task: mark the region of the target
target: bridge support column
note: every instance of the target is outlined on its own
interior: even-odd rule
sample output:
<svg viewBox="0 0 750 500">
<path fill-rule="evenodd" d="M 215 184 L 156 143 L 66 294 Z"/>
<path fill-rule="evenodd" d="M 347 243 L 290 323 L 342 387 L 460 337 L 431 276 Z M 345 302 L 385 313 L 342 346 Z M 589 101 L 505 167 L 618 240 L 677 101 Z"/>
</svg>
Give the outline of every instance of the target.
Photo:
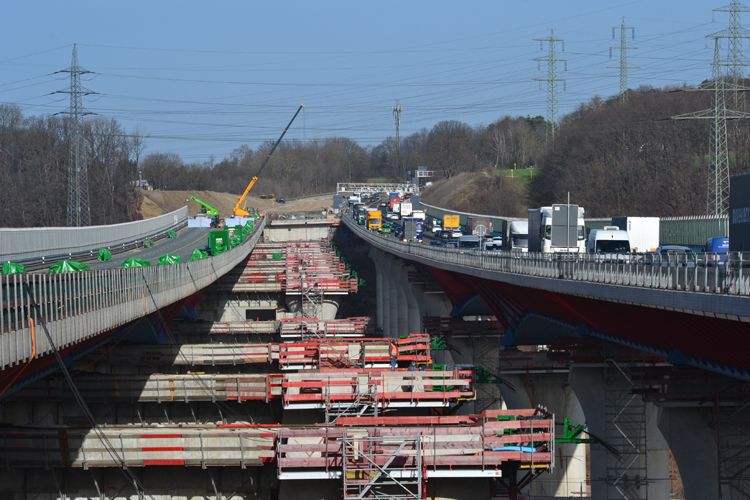
<svg viewBox="0 0 750 500">
<path fill-rule="evenodd" d="M 683 407 L 666 407 L 660 409 L 659 428 L 669 444 L 680 472 L 686 499 L 715 500 L 733 500 L 746 497 L 730 486 L 731 480 L 722 479 L 721 496 L 719 498 L 719 479 L 718 475 L 719 463 L 715 419 L 714 413 L 711 408 Z M 736 434 L 737 429 L 732 429 L 724 423 L 721 442 L 723 448 L 731 447 L 733 438 L 726 434 Z M 738 443 L 748 438 L 746 429 Z M 740 468 L 747 469 L 750 465 L 746 460 Z M 744 452 L 737 456 L 747 456 Z"/>
<path fill-rule="evenodd" d="M 555 414 L 556 422 L 561 423 L 564 418 L 570 418 L 576 424 L 585 422 L 584 413 L 576 393 L 567 382 L 567 374 L 539 375 L 524 377 L 516 375 L 500 375 L 514 386 L 513 390 L 506 386 L 499 386 L 508 409 L 529 408 L 542 405 Z M 558 496 L 570 497 L 579 496 L 587 491 L 586 476 L 586 444 L 557 444 L 555 448 L 555 468 L 552 474 L 544 474 L 534 481 L 528 488 L 526 493 L 531 496 L 549 497 Z M 556 432 L 560 433 L 561 429 L 558 425 Z M 593 496 L 591 498 L 608 498 Z"/>
<path fill-rule="evenodd" d="M 593 434 L 606 440 L 624 454 L 621 462 L 601 446 L 595 444 L 590 446 L 591 480 L 591 498 L 615 498 L 624 496 L 617 490 L 628 491 L 631 498 L 668 498 L 670 490 L 669 471 L 669 447 L 658 425 L 658 410 L 653 404 L 643 402 L 641 396 L 630 394 L 632 386 L 613 364 L 608 374 L 605 368 L 572 368 L 568 379 L 579 398 L 588 428 Z M 633 487 L 636 476 L 641 476 L 638 482 L 648 483 Z M 639 450 L 634 454 L 632 443 Z M 629 471 L 624 467 L 633 462 Z M 624 373 L 628 373 L 628 367 L 623 367 Z M 639 487 L 644 492 L 639 494 Z"/>
<path fill-rule="evenodd" d="M 387 296 L 384 292 L 384 288 L 383 265 L 382 260 L 383 256 L 381 251 L 371 246 L 369 252 L 369 256 L 374 262 L 376 273 L 376 324 L 377 328 L 384 328 L 384 320 L 385 316 L 384 312 L 384 302 Z"/>
</svg>

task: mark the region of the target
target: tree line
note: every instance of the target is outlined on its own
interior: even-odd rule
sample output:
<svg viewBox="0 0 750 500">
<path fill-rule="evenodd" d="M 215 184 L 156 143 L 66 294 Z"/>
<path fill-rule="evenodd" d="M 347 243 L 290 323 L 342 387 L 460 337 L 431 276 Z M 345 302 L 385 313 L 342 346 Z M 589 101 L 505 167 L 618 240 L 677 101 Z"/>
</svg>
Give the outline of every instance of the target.
<svg viewBox="0 0 750 500">
<path fill-rule="evenodd" d="M 337 182 L 363 182 L 369 180 L 403 180 L 420 165 L 436 172 L 436 179 L 449 179 L 463 172 L 483 172 L 472 195 L 448 202 L 450 208 L 500 215 L 523 215 L 526 208 L 565 201 L 569 191 L 572 201 L 586 208 L 588 217 L 619 215 L 691 215 L 705 212 L 710 120 L 671 121 L 672 116 L 710 108 L 709 92 L 687 92 L 679 88 L 641 88 L 631 91 L 625 105 L 615 97 L 604 99 L 596 96 L 562 118 L 553 144 L 546 134 L 548 125 L 542 117 L 505 116 L 488 125 L 471 126 L 458 120 L 445 120 L 402 138 L 399 145 L 393 136 L 374 146 L 364 146 L 346 137 L 318 138 L 306 141 L 289 140 L 281 142 L 253 191 L 293 197 L 333 191 Z M 158 190 L 206 190 L 241 193 L 272 148 L 271 140 L 254 149 L 243 144 L 224 159 L 187 163 L 175 152 L 154 152 L 141 157 L 147 138 L 141 129 L 127 133 L 115 119 L 99 117 L 83 121 L 83 146 L 87 160 L 92 224 L 108 224 L 138 219 L 138 201 L 134 185 L 139 161 L 143 175 Z M 19 106 L 0 104 L 0 227 L 65 226 L 66 218 L 69 131 L 67 119 L 56 116 L 24 116 Z M 744 119 L 729 123 L 729 139 L 733 173 L 748 172 L 750 129 Z M 504 169 L 534 167 L 533 180 L 523 190 L 494 172 Z"/>
</svg>

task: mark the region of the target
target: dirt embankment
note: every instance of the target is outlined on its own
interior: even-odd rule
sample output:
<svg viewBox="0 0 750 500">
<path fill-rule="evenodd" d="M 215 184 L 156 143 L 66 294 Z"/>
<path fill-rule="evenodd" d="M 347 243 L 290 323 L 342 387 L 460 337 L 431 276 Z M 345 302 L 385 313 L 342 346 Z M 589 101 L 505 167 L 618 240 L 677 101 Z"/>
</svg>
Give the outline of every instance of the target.
<svg viewBox="0 0 750 500">
<path fill-rule="evenodd" d="M 487 174 L 483 172 L 472 172 L 468 173 L 462 173 L 447 179 L 436 181 L 422 192 L 421 199 L 424 203 L 440 207 L 450 208 L 473 196 L 476 183 L 487 177 Z"/>
<path fill-rule="evenodd" d="M 225 217 L 231 215 L 237 200 L 237 195 L 229 193 L 221 193 L 210 191 L 163 191 L 155 190 L 142 192 L 141 210 L 144 218 L 152 218 L 179 209 L 187 204 L 189 216 L 193 216 L 198 213 L 203 206 L 193 200 L 186 202 L 192 195 L 218 210 L 221 216 Z M 332 202 L 332 195 L 299 199 L 282 204 L 252 196 L 246 197 L 248 210 L 252 207 L 265 211 L 279 213 L 305 212 L 322 210 L 331 206 Z"/>
</svg>

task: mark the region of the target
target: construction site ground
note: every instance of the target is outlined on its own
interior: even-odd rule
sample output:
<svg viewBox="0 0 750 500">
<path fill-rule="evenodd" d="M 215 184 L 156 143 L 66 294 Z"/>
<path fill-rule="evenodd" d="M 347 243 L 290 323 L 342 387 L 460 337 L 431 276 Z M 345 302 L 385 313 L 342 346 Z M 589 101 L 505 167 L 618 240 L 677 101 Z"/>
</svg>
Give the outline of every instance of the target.
<svg viewBox="0 0 750 500">
<path fill-rule="evenodd" d="M 145 220 L 154 217 L 179 209 L 187 204 L 190 217 L 194 217 L 202 208 L 200 204 L 192 200 L 186 203 L 186 200 L 193 196 L 217 209 L 222 216 L 230 216 L 237 201 L 238 195 L 230 193 L 222 193 L 210 191 L 168 191 L 154 190 L 142 192 L 141 211 Z M 302 212 L 312 212 L 330 208 L 332 204 L 332 195 L 322 195 L 291 200 L 284 204 L 259 198 L 260 192 L 255 196 L 246 197 L 248 207 L 253 207 L 265 212 L 277 213 Z"/>
</svg>

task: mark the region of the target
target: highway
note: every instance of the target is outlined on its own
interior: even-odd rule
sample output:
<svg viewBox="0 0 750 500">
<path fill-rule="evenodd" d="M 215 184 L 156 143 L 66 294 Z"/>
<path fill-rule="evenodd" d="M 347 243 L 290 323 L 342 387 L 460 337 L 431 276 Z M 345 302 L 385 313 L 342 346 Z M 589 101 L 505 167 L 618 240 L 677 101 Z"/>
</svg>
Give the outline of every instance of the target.
<svg viewBox="0 0 750 500">
<path fill-rule="evenodd" d="M 102 262 L 98 261 L 87 262 L 92 270 L 117 268 L 121 267 L 124 261 L 132 257 L 148 260 L 153 265 L 157 265 L 159 257 L 166 254 L 172 254 L 181 256 L 183 263 L 188 261 L 192 253 L 195 248 L 203 249 L 207 248 L 209 228 L 187 228 L 177 233 L 177 238 L 167 238 L 155 241 L 153 248 L 137 248 L 123 253 L 113 254 L 111 261 L 106 261 Z"/>
</svg>

